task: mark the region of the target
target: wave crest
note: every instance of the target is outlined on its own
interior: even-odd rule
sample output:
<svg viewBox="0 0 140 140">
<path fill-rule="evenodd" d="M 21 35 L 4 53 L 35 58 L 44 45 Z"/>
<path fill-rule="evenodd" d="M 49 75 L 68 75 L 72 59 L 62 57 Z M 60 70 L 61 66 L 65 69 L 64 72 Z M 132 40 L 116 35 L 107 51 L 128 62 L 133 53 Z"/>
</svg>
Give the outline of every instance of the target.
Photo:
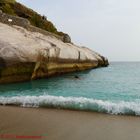
<svg viewBox="0 0 140 140">
<path fill-rule="evenodd" d="M 140 115 L 140 102 L 136 101 L 137 102 L 124 102 L 126 101 L 115 102 L 99 100 L 92 99 L 81 97 L 69 97 L 57 96 L 44 95 L 40 96 L 23 96 L 5 97 L 0 97 L 0 104 L 5 105 L 20 105 L 24 107 L 50 107 L 68 109 L 83 110 L 87 110 L 101 112 L 112 114 L 127 114 L 136 115 Z"/>
</svg>

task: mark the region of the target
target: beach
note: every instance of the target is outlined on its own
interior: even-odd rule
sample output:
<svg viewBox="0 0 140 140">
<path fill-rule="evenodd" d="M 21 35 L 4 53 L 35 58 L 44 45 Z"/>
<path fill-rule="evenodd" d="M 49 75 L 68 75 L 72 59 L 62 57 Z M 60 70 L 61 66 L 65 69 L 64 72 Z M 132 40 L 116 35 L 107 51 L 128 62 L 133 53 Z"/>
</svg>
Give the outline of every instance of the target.
<svg viewBox="0 0 140 140">
<path fill-rule="evenodd" d="M 140 118 L 135 116 L 131 116 L 111 115 L 106 114 L 91 112 L 80 111 L 64 110 L 58 109 L 36 108 L 27 108 L 8 106 L 0 106 L 0 140 L 5 139 L 13 140 L 19 139 L 30 139 L 35 140 L 33 139 L 50 140 L 92 140 L 133 140 L 139 140 L 140 136 Z"/>
<path fill-rule="evenodd" d="M 114 0 L 98 1 L 99 0 L 89 1 L 49 1 L 5 0 L 0 0 L 0 140 L 140 140 L 140 47 L 140 41 L 139 37 L 140 33 L 139 22 L 140 2 L 123 0 L 121 1 Z"/>
</svg>

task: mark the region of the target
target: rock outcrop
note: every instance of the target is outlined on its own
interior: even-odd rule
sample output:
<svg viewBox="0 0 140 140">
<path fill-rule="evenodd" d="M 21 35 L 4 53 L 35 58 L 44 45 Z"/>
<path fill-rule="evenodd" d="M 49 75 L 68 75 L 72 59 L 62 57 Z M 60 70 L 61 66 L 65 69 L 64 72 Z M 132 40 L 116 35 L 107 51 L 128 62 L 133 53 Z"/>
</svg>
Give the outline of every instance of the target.
<svg viewBox="0 0 140 140">
<path fill-rule="evenodd" d="M 8 25 L 16 25 L 24 28 L 29 31 L 36 32 L 38 32 L 45 35 L 50 36 L 54 36 L 58 39 L 64 41 L 62 42 L 66 41 L 67 44 L 70 39 L 69 35 L 65 34 L 63 37 L 62 35 L 60 36 L 58 35 L 47 31 L 37 27 L 31 25 L 29 20 L 26 19 L 18 16 L 15 16 L 4 13 L 0 10 L 0 22 L 1 22 Z"/>
<path fill-rule="evenodd" d="M 28 30 L 25 28 L 15 25 L 9 25 L 2 23 L 0 23 L 0 83 L 5 83 L 18 82 L 41 78 L 48 77 L 65 73 L 76 71 L 80 71 L 108 65 L 108 63 L 107 59 L 95 52 L 85 47 L 80 47 L 70 43 L 65 43 L 59 39 L 54 36 L 49 36 L 36 32 L 32 32 Z"/>
<path fill-rule="evenodd" d="M 66 43 L 71 43 L 71 39 L 69 35 L 67 34 L 66 33 L 63 37 L 63 42 Z"/>
</svg>

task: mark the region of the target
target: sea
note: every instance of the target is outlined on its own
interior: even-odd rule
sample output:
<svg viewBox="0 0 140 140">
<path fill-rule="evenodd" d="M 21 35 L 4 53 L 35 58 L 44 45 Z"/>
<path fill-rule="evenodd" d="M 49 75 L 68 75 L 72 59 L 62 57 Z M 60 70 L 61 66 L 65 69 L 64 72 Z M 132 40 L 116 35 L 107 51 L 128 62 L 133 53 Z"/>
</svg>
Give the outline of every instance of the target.
<svg viewBox="0 0 140 140">
<path fill-rule="evenodd" d="M 120 115 L 118 114 L 125 115 L 140 115 L 140 62 L 111 62 L 109 66 L 107 67 L 94 69 L 81 72 L 77 72 L 49 78 L 36 80 L 28 82 L 0 85 L 0 105 L 16 105 L 22 107 L 33 107 L 40 108 L 38 107 L 51 108 L 66 109 L 90 111 Z M 75 78 L 76 75 L 80 78 Z"/>
</svg>

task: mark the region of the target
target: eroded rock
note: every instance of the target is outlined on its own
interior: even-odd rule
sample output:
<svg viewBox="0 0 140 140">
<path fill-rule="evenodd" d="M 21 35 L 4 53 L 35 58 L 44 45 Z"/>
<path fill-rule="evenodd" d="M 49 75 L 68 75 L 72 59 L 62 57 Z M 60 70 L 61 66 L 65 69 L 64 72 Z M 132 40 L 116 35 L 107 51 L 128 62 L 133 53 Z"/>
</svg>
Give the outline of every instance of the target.
<svg viewBox="0 0 140 140">
<path fill-rule="evenodd" d="M 59 75 L 65 73 L 76 71 L 80 71 L 108 65 L 108 60 L 99 54 L 85 47 L 80 47 L 71 43 L 65 43 L 54 36 L 46 36 L 40 33 L 36 32 L 31 32 L 27 30 L 24 28 L 17 26 L 9 26 L 5 24 L 1 23 L 0 24 L 0 83 L 17 82 L 18 82 L 40 78 L 49 77 L 55 75 Z"/>
</svg>

